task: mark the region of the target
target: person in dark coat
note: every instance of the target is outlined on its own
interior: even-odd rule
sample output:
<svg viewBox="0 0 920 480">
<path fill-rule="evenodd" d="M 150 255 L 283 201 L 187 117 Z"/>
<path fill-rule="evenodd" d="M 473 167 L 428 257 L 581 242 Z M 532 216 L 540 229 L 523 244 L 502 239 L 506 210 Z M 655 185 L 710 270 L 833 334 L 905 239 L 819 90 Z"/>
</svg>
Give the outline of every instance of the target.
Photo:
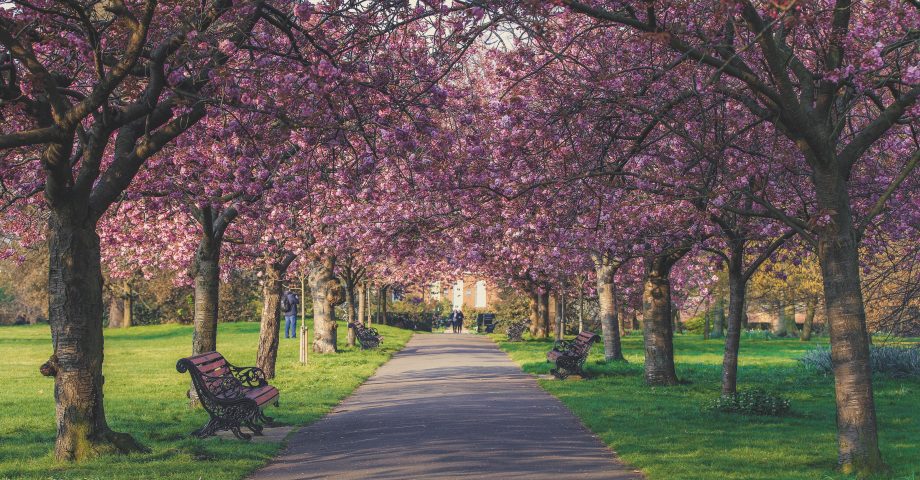
<svg viewBox="0 0 920 480">
<path fill-rule="evenodd" d="M 282 297 L 281 302 L 281 309 L 285 319 L 285 338 L 297 338 L 297 309 L 300 301 L 297 295 L 290 290 L 287 290 Z"/>
<path fill-rule="evenodd" d="M 452 321 L 453 333 L 458 334 L 462 332 L 462 329 L 464 317 L 462 310 L 458 308 L 453 311 L 452 317 Z"/>
</svg>

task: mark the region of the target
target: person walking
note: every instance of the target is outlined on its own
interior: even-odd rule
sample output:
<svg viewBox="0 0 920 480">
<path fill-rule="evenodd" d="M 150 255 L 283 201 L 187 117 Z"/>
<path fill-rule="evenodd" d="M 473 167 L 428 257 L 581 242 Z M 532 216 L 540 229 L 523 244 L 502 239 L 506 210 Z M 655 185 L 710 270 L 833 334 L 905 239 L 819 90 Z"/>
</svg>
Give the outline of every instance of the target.
<svg viewBox="0 0 920 480">
<path fill-rule="evenodd" d="M 462 332 L 462 329 L 464 317 L 462 310 L 456 308 L 452 315 L 452 321 L 453 333 L 458 334 Z"/>
<path fill-rule="evenodd" d="M 300 301 L 298 296 L 289 289 L 282 296 L 280 307 L 285 319 L 285 338 L 297 338 L 297 308 Z"/>
</svg>

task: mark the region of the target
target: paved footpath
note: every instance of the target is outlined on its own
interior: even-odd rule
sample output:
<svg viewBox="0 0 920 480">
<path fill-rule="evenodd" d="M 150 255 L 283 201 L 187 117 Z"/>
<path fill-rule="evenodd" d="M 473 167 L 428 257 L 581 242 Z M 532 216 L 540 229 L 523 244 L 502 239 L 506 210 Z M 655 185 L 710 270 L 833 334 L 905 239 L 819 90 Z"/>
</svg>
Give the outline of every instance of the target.
<svg viewBox="0 0 920 480">
<path fill-rule="evenodd" d="M 329 415 L 289 436 L 287 448 L 275 460 L 249 478 L 256 480 L 276 480 L 319 478 L 350 479 L 457 479 L 461 478 L 550 480 L 569 479 L 637 479 L 642 477 L 616 460 L 614 453 L 593 436 L 566 407 L 539 387 L 534 377 L 525 374 L 489 339 L 470 335 L 432 334 L 414 336 L 406 346 Z"/>
</svg>

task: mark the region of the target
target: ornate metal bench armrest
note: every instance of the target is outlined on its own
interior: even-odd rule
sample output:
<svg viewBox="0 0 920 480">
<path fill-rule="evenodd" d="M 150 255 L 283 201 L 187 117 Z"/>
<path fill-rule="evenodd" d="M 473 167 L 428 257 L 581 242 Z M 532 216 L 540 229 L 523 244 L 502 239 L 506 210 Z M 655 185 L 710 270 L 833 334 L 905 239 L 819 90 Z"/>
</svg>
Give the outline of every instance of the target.
<svg viewBox="0 0 920 480">
<path fill-rule="evenodd" d="M 245 398 L 244 386 L 240 380 L 234 375 L 230 373 L 226 373 L 218 376 L 212 376 L 198 372 L 193 375 L 198 377 L 199 382 L 193 382 L 198 390 L 200 394 L 205 394 L 215 398 L 222 402 L 237 400 Z M 206 392 L 200 392 L 199 383 L 203 385 L 209 386 Z M 216 386 L 216 391 L 213 390 Z"/>
<path fill-rule="evenodd" d="M 244 386 L 252 388 L 267 385 L 267 380 L 263 370 L 257 367 L 237 367 L 229 364 L 229 368 L 235 378 L 237 378 Z"/>
</svg>

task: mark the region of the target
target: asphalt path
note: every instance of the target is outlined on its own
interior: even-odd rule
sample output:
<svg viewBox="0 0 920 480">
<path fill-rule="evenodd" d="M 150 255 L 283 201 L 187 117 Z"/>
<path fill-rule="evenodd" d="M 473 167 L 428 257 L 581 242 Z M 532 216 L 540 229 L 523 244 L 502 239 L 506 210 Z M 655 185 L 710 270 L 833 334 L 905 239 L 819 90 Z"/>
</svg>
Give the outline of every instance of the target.
<svg viewBox="0 0 920 480">
<path fill-rule="evenodd" d="M 282 454 L 250 477 L 254 480 L 278 480 L 323 478 L 346 479 L 457 479 L 461 478 L 550 480 L 567 479 L 638 479 L 642 476 L 618 461 L 614 453 L 592 434 L 562 403 L 539 387 L 534 377 L 525 373 L 489 339 L 474 335 L 416 334 L 405 347 L 326 417 L 292 434 Z"/>
</svg>

